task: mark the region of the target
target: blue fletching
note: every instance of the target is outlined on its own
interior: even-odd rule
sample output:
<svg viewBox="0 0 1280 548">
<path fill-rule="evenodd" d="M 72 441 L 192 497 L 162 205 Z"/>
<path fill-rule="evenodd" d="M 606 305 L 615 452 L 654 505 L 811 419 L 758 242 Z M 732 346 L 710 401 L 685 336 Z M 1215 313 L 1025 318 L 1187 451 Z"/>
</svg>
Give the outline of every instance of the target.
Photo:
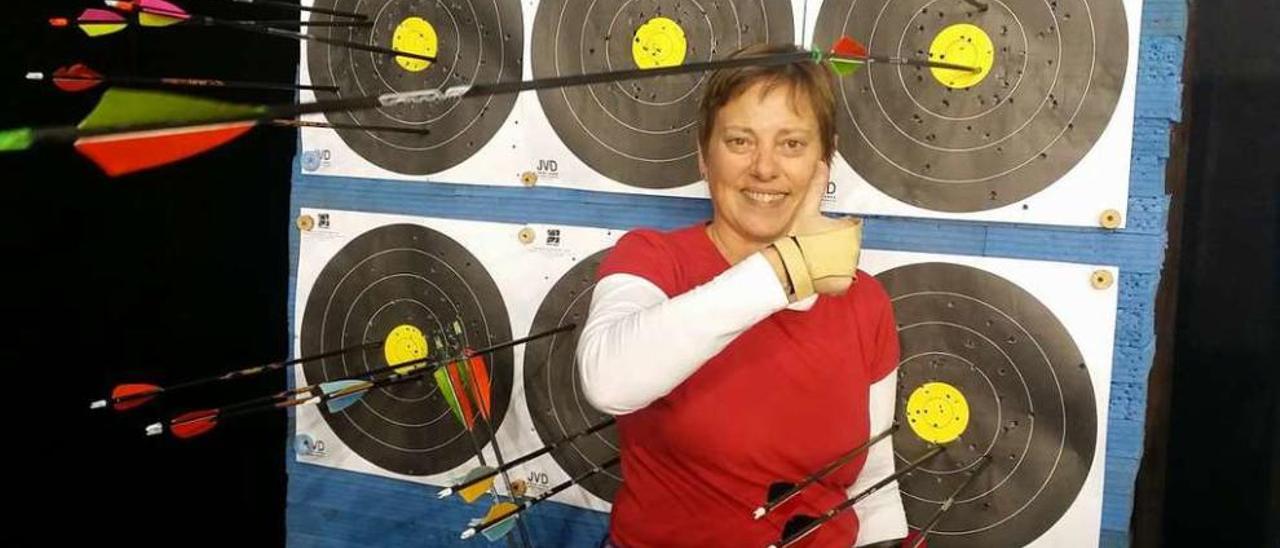
<svg viewBox="0 0 1280 548">
<path fill-rule="evenodd" d="M 356 402 L 364 395 L 365 391 L 360 391 L 326 401 L 326 406 L 330 413 L 337 413 Z M 368 384 L 367 381 L 355 380 L 345 380 L 341 381 L 335 381 L 321 384 L 320 387 L 323 393 L 330 394 L 353 387 Z"/>
</svg>

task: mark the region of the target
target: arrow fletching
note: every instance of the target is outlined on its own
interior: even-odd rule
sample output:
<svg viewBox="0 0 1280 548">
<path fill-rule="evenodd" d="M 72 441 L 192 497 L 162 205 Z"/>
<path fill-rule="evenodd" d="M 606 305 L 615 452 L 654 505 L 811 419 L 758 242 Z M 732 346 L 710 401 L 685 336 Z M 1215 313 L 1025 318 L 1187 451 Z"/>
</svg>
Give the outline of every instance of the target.
<svg viewBox="0 0 1280 548">
<path fill-rule="evenodd" d="M 472 520 L 470 529 L 463 533 L 463 539 L 470 538 L 478 529 L 490 542 L 499 540 L 509 533 L 514 526 L 519 506 L 509 502 L 500 502 L 493 505 L 482 519 Z"/>
<path fill-rule="evenodd" d="M 76 19 L 76 26 L 86 35 L 90 37 L 98 37 L 115 33 L 125 29 L 128 21 L 121 15 L 113 11 L 96 8 L 87 8 Z M 65 27 L 69 24 L 65 18 L 52 18 L 48 21 L 52 27 Z"/>
<path fill-rule="evenodd" d="M 841 77 L 847 77 L 858 71 L 865 64 L 859 59 L 867 56 L 867 49 L 861 43 L 849 36 L 842 36 L 833 45 L 831 49 L 833 56 L 830 61 L 833 70 Z"/>
<path fill-rule="evenodd" d="M 124 384 L 116 386 L 112 391 L 111 397 L 114 402 L 113 409 L 120 411 L 127 410 L 145 404 L 158 394 L 164 390 L 161 387 L 149 384 Z"/>
<path fill-rule="evenodd" d="M 214 428 L 217 424 L 216 420 L 219 414 L 217 410 L 200 410 L 185 413 L 174 418 L 170 423 L 170 430 L 173 436 L 182 439 L 187 439 L 201 435 Z"/>
<path fill-rule="evenodd" d="M 458 494 L 465 502 L 469 504 L 474 502 L 491 489 L 497 476 L 497 469 L 487 466 L 479 466 L 469 471 L 460 483 L 469 483 L 474 481 L 478 478 L 484 477 L 484 479 L 471 485 L 462 489 L 458 490 Z"/>
<path fill-rule="evenodd" d="M 90 159 L 110 175 L 120 175 L 166 164 L 202 153 L 237 138 L 256 124 L 253 120 L 205 125 L 198 125 L 203 120 L 256 115 L 265 111 L 265 107 L 238 104 L 150 91 L 113 88 L 106 91 L 98 105 L 78 127 L 81 131 L 122 125 L 143 126 L 153 123 L 168 123 L 178 120 L 189 121 L 193 126 L 80 138 L 75 143 L 75 148 Z"/>
<path fill-rule="evenodd" d="M 77 63 L 55 70 L 52 76 L 52 83 L 60 90 L 73 93 L 90 89 L 102 83 L 103 76 L 84 64 Z"/>
<path fill-rule="evenodd" d="M 372 386 L 368 381 L 354 380 L 340 380 L 320 384 L 321 392 L 330 396 L 342 392 L 349 392 L 326 400 L 326 407 L 330 413 L 338 413 L 361 399 L 366 392 L 360 389 Z"/>
</svg>

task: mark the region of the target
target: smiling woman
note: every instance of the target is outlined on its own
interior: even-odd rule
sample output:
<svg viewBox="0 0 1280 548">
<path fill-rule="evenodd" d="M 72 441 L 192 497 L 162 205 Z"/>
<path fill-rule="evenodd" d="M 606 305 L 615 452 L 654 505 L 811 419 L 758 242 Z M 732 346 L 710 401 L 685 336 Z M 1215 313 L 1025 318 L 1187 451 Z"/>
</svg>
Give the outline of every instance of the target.
<svg viewBox="0 0 1280 548">
<path fill-rule="evenodd" d="M 821 513 L 894 471 L 891 442 L 881 442 L 757 521 L 751 511 L 765 501 L 772 483 L 802 478 L 888 428 L 892 421 L 899 346 L 889 299 L 874 278 L 856 271 L 861 231 L 858 220 L 825 218 L 819 210 L 834 144 L 832 77 L 821 64 L 801 63 L 783 66 L 740 68 L 712 74 L 701 105 L 699 167 L 710 187 L 714 212 L 711 221 L 668 232 L 640 229 L 626 234 L 601 264 L 588 318 L 577 351 L 584 394 L 595 407 L 617 417 L 624 481 L 615 498 L 608 542 L 619 547 L 766 545 L 780 539 L 790 518 Z M 848 546 L 903 538 L 908 532 L 896 484 L 891 484 L 815 532 L 816 546 Z M 794 47 L 757 45 L 734 55 L 757 55 L 795 51 Z"/>
</svg>

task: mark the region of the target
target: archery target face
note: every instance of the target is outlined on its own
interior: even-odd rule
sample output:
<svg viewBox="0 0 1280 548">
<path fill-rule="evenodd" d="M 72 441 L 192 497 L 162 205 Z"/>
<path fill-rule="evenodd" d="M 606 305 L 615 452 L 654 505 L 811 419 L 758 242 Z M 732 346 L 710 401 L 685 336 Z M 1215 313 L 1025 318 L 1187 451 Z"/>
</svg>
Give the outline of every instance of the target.
<svg viewBox="0 0 1280 548">
<path fill-rule="evenodd" d="M 951 62 L 979 68 L 978 73 L 872 63 L 838 82 L 837 111 L 840 161 L 835 167 L 827 204 L 830 209 L 865 213 L 1098 226 L 1101 213 L 1114 208 L 1125 219 L 1140 0 L 827 0 L 810 12 L 813 43 L 828 44 L 846 34 L 864 43 L 871 55 Z"/>
<path fill-rule="evenodd" d="M 554 327 L 532 319 L 554 285 L 591 256 L 613 245 L 616 232 L 568 226 L 520 225 L 303 208 L 300 214 L 312 218 L 311 229 L 301 232 L 295 304 L 295 356 L 312 355 L 365 341 L 387 340 L 386 346 L 308 363 L 294 373 L 295 386 L 330 380 L 412 358 L 449 356 L 468 346 L 474 349 Z M 338 414 L 311 405 L 297 408 L 298 460 L 308 463 L 439 485 L 450 484 L 478 463 L 474 446 L 482 443 L 485 464 L 509 460 L 543 447 L 544 439 L 525 405 L 525 345 L 490 355 L 486 361 L 493 381 L 492 403 L 496 445 L 482 424 L 475 427 L 475 444 L 450 411 L 432 379 L 373 391 Z M 511 471 L 510 479 L 525 479 L 531 497 L 571 477 L 557 464 L 559 455 L 541 457 Z M 607 501 L 589 491 L 572 487 L 552 500 L 595 510 L 608 509 Z"/>
<path fill-rule="evenodd" d="M 530 159 L 528 170 L 537 175 L 537 184 L 617 192 L 705 197 L 707 192 L 697 171 L 697 113 L 707 73 L 547 90 L 525 95 Z M 585 0 L 539 0 L 530 26 L 530 77 L 539 78 L 618 70 L 664 67 L 723 58 L 740 47 L 758 42 L 794 43 L 798 40 L 804 2 L 785 0 L 631 0 L 616 2 Z"/>
<path fill-rule="evenodd" d="M 479 348 L 511 339 L 510 322 L 498 288 L 478 260 L 459 243 L 438 232 L 416 224 L 392 224 L 367 231 L 350 241 L 330 259 L 313 283 L 300 323 L 300 355 L 313 355 L 368 342 L 386 340 L 385 346 L 304 363 L 304 384 L 316 384 L 383 368 L 414 359 L 456 356 L 468 348 Z M 320 409 L 326 423 L 344 443 L 373 464 L 396 473 L 419 476 L 443 473 L 469 460 L 488 441 L 485 427 L 469 434 L 453 416 L 442 393 L 429 376 L 417 381 L 369 390 L 357 403 L 335 413 Z M 492 416 L 500 420 L 510 402 L 513 368 L 511 351 L 505 350 L 486 357 L 492 383 Z"/>
<path fill-rule="evenodd" d="M 549 444 L 611 418 L 592 407 L 586 400 L 581 387 L 575 356 L 579 330 L 531 343 L 525 351 L 524 376 L 525 395 L 531 419 L 544 444 Z M 608 251 L 606 248 L 580 261 L 557 281 L 539 307 L 531 331 L 536 332 L 569 322 L 584 324 L 588 314 L 598 266 Z M 586 472 L 620 453 L 616 428 L 611 426 L 589 436 L 585 436 L 555 450 L 551 456 L 571 477 Z M 611 502 L 622 482 L 620 470 L 616 467 L 593 476 L 579 485 L 602 500 Z"/>
<path fill-rule="evenodd" d="M 893 438 L 898 467 L 929 449 L 929 440 L 950 440 L 946 451 L 899 481 L 909 524 L 921 527 L 987 454 L 992 459 L 939 522 L 927 541 L 933 546 L 1095 545 L 1101 525 L 1101 487 L 1116 288 L 1094 289 L 1089 280 L 1096 267 L 1039 262 L 878 252 L 864 256 L 864 268 L 875 273 L 893 302 L 901 345 L 897 418 L 902 426 Z"/>
<path fill-rule="evenodd" d="M 309 33 L 438 58 L 435 62 L 361 51 L 313 41 L 305 44 L 301 83 L 337 87 L 338 91 L 303 92 L 302 99 L 331 100 L 424 89 L 519 80 L 523 73 L 523 16 L 519 0 L 465 0 L 457 3 L 432 0 L 317 0 L 316 7 L 367 14 L 373 26 L 345 28 L 315 27 Z M 382 178 L 473 179 L 477 182 L 515 181 L 515 166 L 494 160 L 510 154 L 518 146 L 516 96 L 509 94 L 424 104 L 409 104 L 312 116 L 307 119 L 352 127 L 303 130 L 302 168 L 307 172 Z M 314 21 L 350 21 L 345 18 L 311 13 Z"/>
</svg>

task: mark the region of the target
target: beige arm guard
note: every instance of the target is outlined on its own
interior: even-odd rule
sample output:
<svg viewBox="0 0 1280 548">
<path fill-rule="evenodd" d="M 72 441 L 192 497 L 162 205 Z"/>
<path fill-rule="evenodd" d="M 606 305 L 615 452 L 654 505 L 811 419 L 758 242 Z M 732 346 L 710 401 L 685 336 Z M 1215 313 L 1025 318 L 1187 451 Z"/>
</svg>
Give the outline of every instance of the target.
<svg viewBox="0 0 1280 548">
<path fill-rule="evenodd" d="M 842 280 L 853 281 L 859 260 L 862 231 L 862 219 L 850 218 L 844 227 L 813 234 L 786 236 L 771 244 L 777 251 L 785 269 L 793 291 L 789 298 L 794 302 L 806 298 L 814 293 L 827 293 L 826 288 L 843 287 Z"/>
</svg>

